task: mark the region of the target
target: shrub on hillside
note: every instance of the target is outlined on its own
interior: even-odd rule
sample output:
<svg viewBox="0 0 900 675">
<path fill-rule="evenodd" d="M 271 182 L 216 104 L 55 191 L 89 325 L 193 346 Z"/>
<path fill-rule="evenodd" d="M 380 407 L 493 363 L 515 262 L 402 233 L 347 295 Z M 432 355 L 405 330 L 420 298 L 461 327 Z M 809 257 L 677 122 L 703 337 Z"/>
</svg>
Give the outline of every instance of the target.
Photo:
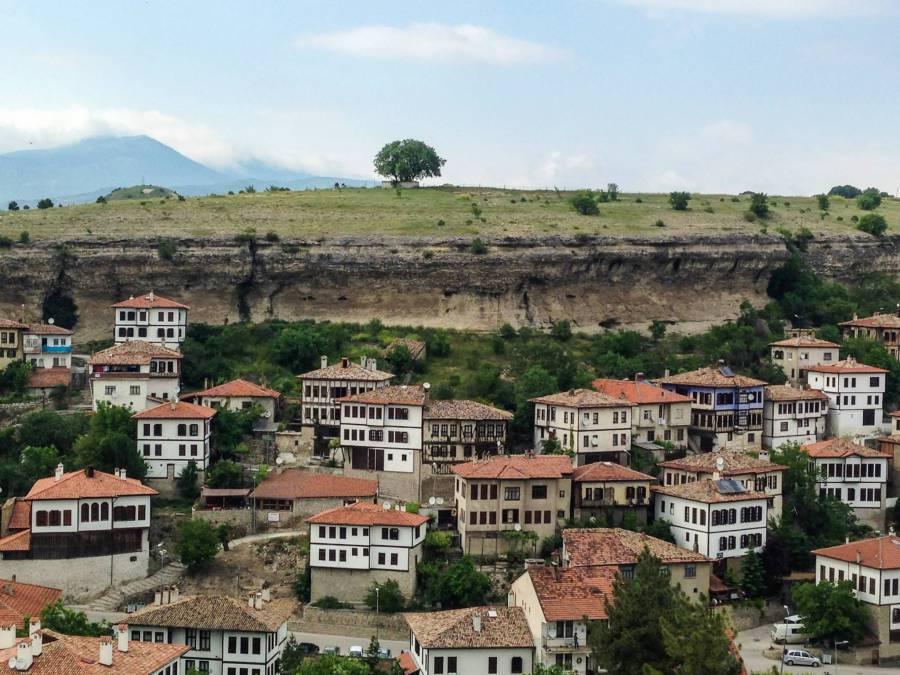
<svg viewBox="0 0 900 675">
<path fill-rule="evenodd" d="M 599 215 L 599 208 L 595 197 L 591 192 L 585 191 L 581 191 L 570 197 L 570 203 L 576 212 L 585 216 Z"/>
<path fill-rule="evenodd" d="M 669 199 L 669 203 L 674 210 L 687 210 L 689 202 L 692 197 L 691 193 L 682 191 L 670 192 Z"/>
<path fill-rule="evenodd" d="M 887 230 L 887 224 L 884 217 L 880 214 L 868 213 L 862 216 L 856 226 L 860 231 L 866 232 L 874 236 L 881 236 Z"/>
</svg>

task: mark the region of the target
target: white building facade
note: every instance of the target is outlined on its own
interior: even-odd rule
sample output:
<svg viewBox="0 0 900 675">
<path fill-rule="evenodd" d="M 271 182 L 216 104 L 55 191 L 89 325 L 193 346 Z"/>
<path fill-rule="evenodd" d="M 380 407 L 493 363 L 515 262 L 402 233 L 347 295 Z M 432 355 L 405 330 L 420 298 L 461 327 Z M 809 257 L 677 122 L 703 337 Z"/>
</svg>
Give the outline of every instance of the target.
<svg viewBox="0 0 900 675">
<path fill-rule="evenodd" d="M 114 337 L 116 343 L 135 341 L 149 342 L 173 349 L 178 350 L 186 335 L 189 306 L 157 295 L 153 291 L 142 296 L 132 296 L 128 299 L 113 305 L 114 315 Z"/>
<path fill-rule="evenodd" d="M 147 478 L 172 480 L 178 477 L 190 461 L 194 461 L 199 471 L 204 472 L 209 466 L 212 419 L 216 413 L 215 409 L 181 401 L 173 401 L 149 408 L 132 416 L 137 426 L 137 447 L 147 466 Z"/>
<path fill-rule="evenodd" d="M 766 387 L 763 415 L 763 429 L 762 444 L 764 449 L 777 449 L 786 443 L 808 443 L 823 439 L 826 432 L 826 424 L 828 412 L 828 396 L 820 391 L 812 389 L 801 389 L 786 385 L 773 385 Z"/>
<path fill-rule="evenodd" d="M 884 397 L 887 370 L 859 363 L 851 357 L 832 365 L 821 365 L 811 367 L 808 372 L 809 387 L 826 393 L 829 400 L 828 407 L 827 432 L 830 436 L 851 437 L 870 437 L 880 434 L 882 425 Z"/>
<path fill-rule="evenodd" d="M 624 398 L 636 406 L 632 411 L 632 437 L 635 442 L 641 441 L 671 443 L 674 448 L 679 449 L 687 447 L 688 432 L 691 420 L 692 401 L 690 397 L 670 391 L 644 380 L 641 374 L 632 380 L 595 379 L 591 386 L 596 390 L 618 399 Z"/>
<path fill-rule="evenodd" d="M 23 335 L 23 345 L 25 360 L 37 369 L 52 368 L 71 369 L 71 356 L 73 331 L 51 324 L 30 324 Z"/>
<path fill-rule="evenodd" d="M 128 408 L 134 411 L 140 411 L 166 400 L 177 400 L 180 391 L 181 353 L 147 342 L 126 342 L 95 353 L 90 360 L 90 383 L 94 410 L 97 410 L 100 402 Z"/>
<path fill-rule="evenodd" d="M 839 344 L 816 338 L 812 335 L 798 335 L 770 343 L 770 353 L 773 363 L 782 369 L 792 386 L 801 387 L 807 383 L 807 372 L 811 366 L 835 364 L 839 359 Z"/>
</svg>

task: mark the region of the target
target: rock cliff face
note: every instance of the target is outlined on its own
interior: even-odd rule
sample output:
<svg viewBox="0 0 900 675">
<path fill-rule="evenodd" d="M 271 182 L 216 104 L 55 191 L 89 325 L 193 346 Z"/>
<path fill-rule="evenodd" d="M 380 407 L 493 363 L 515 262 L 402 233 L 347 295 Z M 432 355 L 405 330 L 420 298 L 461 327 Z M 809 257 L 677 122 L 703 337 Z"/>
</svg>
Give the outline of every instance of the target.
<svg viewBox="0 0 900 675">
<path fill-rule="evenodd" d="M 216 323 L 250 320 L 311 318 L 365 322 L 376 317 L 387 323 L 493 330 L 504 324 L 541 326 L 566 317 L 580 330 L 596 331 L 605 326 L 645 327 L 653 318 L 677 322 L 679 331 L 692 332 L 736 315 L 742 300 L 763 304 L 769 274 L 788 256 L 780 237 L 760 234 L 681 238 L 549 237 L 490 241 L 488 254 L 473 255 L 464 239 L 335 238 L 317 241 L 283 242 L 180 239 L 173 260 L 160 260 L 153 236 L 116 241 L 69 240 L 64 248 L 40 242 L 0 254 L 0 316 L 18 317 L 22 311 L 39 312 L 45 297 L 54 293 L 72 298 L 79 309 L 79 340 L 111 337 L 111 303 L 151 289 L 192 305 L 190 321 Z M 817 238 L 810 246 L 809 258 L 817 271 L 845 282 L 870 269 L 900 274 L 899 239 L 849 236 L 835 239 Z"/>
</svg>

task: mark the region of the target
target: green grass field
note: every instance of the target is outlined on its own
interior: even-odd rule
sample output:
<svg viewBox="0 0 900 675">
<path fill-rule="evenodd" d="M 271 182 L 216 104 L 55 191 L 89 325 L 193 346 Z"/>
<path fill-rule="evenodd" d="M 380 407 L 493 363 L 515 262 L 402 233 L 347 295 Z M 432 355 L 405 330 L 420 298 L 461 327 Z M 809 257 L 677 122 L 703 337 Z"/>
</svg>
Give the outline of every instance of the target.
<svg viewBox="0 0 900 675">
<path fill-rule="evenodd" d="M 599 216 L 580 216 L 568 204 L 569 193 L 549 191 L 516 191 L 485 188 L 471 189 L 444 187 L 402 191 L 399 197 L 394 190 L 377 188 L 243 194 L 179 199 L 140 198 L 41 210 L 0 212 L 0 234 L 15 239 L 26 230 L 32 240 L 114 239 L 152 235 L 192 237 L 231 236 L 253 227 L 260 236 L 273 231 L 283 238 L 326 238 L 367 235 L 423 237 L 458 236 L 496 238 L 557 234 L 632 235 L 664 237 L 676 235 L 771 231 L 781 227 L 792 230 L 804 226 L 816 233 L 856 233 L 850 217 L 863 215 L 853 201 L 832 197 L 829 212 L 822 217 L 814 198 L 769 196 L 772 214 L 768 221 L 747 222 L 744 218 L 750 198 L 742 195 L 736 203 L 730 195 L 696 195 L 687 211 L 677 212 L 669 207 L 667 194 L 622 194 L 619 201 L 600 204 Z M 886 217 L 889 234 L 900 229 L 900 200 L 885 199 L 877 211 Z"/>
</svg>

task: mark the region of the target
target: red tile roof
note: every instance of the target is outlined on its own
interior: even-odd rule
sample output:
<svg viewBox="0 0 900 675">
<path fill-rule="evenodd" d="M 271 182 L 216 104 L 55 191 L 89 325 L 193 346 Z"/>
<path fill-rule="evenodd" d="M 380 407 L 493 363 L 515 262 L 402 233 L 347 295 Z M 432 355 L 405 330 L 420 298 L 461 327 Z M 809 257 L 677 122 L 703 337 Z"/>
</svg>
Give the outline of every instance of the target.
<svg viewBox="0 0 900 675">
<path fill-rule="evenodd" d="M 251 398 L 255 397 L 266 398 L 279 398 L 281 393 L 258 384 L 242 379 L 236 379 L 201 391 L 193 392 L 183 398 L 218 397 L 238 397 Z"/>
<path fill-rule="evenodd" d="M 102 498 L 124 496 L 154 496 L 158 494 L 156 490 L 143 485 L 139 480 L 132 478 L 120 478 L 112 474 L 96 470 L 92 470 L 92 476 L 87 476 L 89 468 L 66 473 L 58 480 L 53 476 L 36 481 L 24 499 L 33 501 L 59 499 Z"/>
<path fill-rule="evenodd" d="M 828 396 L 821 391 L 813 389 L 803 389 L 786 385 L 770 385 L 765 388 L 765 399 L 773 401 L 821 400 L 827 400 Z"/>
<path fill-rule="evenodd" d="M 426 399 L 425 389 L 420 385 L 391 385 L 337 399 L 340 402 L 352 402 L 382 405 L 394 404 L 418 406 L 424 406 Z"/>
<path fill-rule="evenodd" d="M 149 408 L 132 415 L 132 419 L 208 419 L 213 417 L 217 411 L 212 408 L 183 401 L 166 402 L 152 408 Z"/>
<path fill-rule="evenodd" d="M 877 569 L 900 569 L 900 538 L 896 535 L 887 535 L 881 537 L 861 540 L 831 547 L 814 550 L 815 554 L 834 559 L 854 563 L 858 560 L 861 565 Z"/>
<path fill-rule="evenodd" d="M 848 357 L 847 359 L 830 364 L 823 364 L 813 365 L 808 367 L 808 372 L 836 373 L 838 374 L 849 373 L 887 373 L 887 370 L 864 364 L 858 362 L 852 357 Z"/>
<path fill-rule="evenodd" d="M 525 480 L 539 478 L 559 478 L 570 477 L 574 470 L 571 460 L 567 455 L 542 455 L 526 454 L 528 455 L 493 456 L 487 459 L 457 464 L 452 467 L 453 473 L 467 479 L 486 479 Z"/>
<path fill-rule="evenodd" d="M 157 295 L 153 291 L 138 297 L 132 296 L 128 299 L 111 305 L 115 308 L 150 309 L 190 309 L 189 306 L 167 298 Z"/>
<path fill-rule="evenodd" d="M 31 524 L 31 503 L 20 498 L 16 498 L 13 507 L 8 526 L 9 530 L 17 530 L 28 529 Z"/>
<path fill-rule="evenodd" d="M 154 359 L 181 359 L 182 355 L 178 352 L 147 341 L 127 341 L 100 351 L 92 355 L 90 359 L 90 365 L 148 365 Z"/>
<path fill-rule="evenodd" d="M 656 481 L 655 477 L 639 472 L 628 467 L 610 462 L 603 461 L 588 464 L 575 468 L 573 474 L 573 481 L 578 482 L 598 482 L 621 481 Z"/>
<path fill-rule="evenodd" d="M 876 314 L 871 316 L 862 318 L 855 318 L 851 320 L 839 323 L 842 326 L 848 326 L 874 328 L 900 328 L 900 316 L 893 314 Z"/>
<path fill-rule="evenodd" d="M 696 386 L 703 387 L 755 387 L 768 384 L 760 380 L 737 374 L 728 375 L 724 373 L 720 367 L 707 367 L 662 378 L 656 381 L 663 384 Z"/>
<path fill-rule="evenodd" d="M 373 369 L 369 369 L 360 364 L 348 361 L 338 361 L 340 362 L 296 376 L 301 379 L 365 381 L 386 381 L 391 379 L 395 376 L 390 373 Z"/>
<path fill-rule="evenodd" d="M 31 547 L 31 535 L 30 528 L 16 533 L 8 535 L 7 537 L 0 539 L 0 553 L 5 552 L 9 552 L 30 551 Z"/>
<path fill-rule="evenodd" d="M 709 478 L 702 478 L 696 481 L 675 485 L 655 486 L 651 488 L 653 492 L 708 504 L 767 499 L 767 495 L 763 492 L 748 490 L 741 492 L 724 492 L 719 489 L 717 482 Z"/>
<path fill-rule="evenodd" d="M 784 339 L 770 343 L 770 346 L 793 347 L 804 347 L 839 348 L 838 344 L 829 341 L 811 337 L 798 336 Z"/>
<path fill-rule="evenodd" d="M 73 335 L 73 331 L 54 324 L 33 323 L 28 325 L 27 333 L 38 335 Z"/>
<path fill-rule="evenodd" d="M 434 400 L 428 402 L 424 410 L 423 418 L 427 420 L 483 420 L 508 421 L 512 419 L 513 414 L 495 407 L 471 400 Z"/>
<path fill-rule="evenodd" d="M 622 395 L 614 396 L 591 389 L 574 389 L 563 392 L 531 399 L 529 402 L 567 407 L 584 408 L 632 407 L 634 405 Z"/>
<path fill-rule="evenodd" d="M 416 527 L 428 522 L 429 518 L 423 515 L 399 511 L 393 508 L 387 510 L 381 505 L 368 502 L 359 502 L 324 511 L 307 519 L 307 523 L 318 524 L 351 525 L 370 526 L 397 526 Z"/>
<path fill-rule="evenodd" d="M 639 404 L 692 403 L 692 398 L 670 391 L 646 381 L 620 380 L 599 378 L 592 381 L 592 387 L 598 391 L 617 398 L 624 398 L 633 403 Z"/>
<path fill-rule="evenodd" d="M 147 626 L 193 628 L 197 629 L 258 632 L 275 632 L 293 615 L 297 608 L 297 602 L 287 599 L 279 599 L 264 603 L 261 609 L 250 608 L 246 601 L 222 595 L 199 595 L 197 596 L 184 596 L 179 600 L 163 605 L 149 605 L 135 612 L 129 616 L 130 623 L 135 626 Z"/>
<path fill-rule="evenodd" d="M 24 626 L 26 617 L 37 618 L 45 607 L 59 600 L 62 594 L 60 589 L 8 580 L 0 579 L 0 626 L 7 627 L 13 623 L 19 626 Z"/>
<path fill-rule="evenodd" d="M 5 329 L 17 329 L 26 330 L 29 325 L 22 323 L 12 320 L 6 319 L 0 319 L 0 328 Z"/>
<path fill-rule="evenodd" d="M 524 612 L 521 607 L 503 607 L 474 607 L 433 612 L 409 613 L 403 615 L 412 631 L 421 645 L 429 649 L 488 649 L 521 648 L 533 649 L 534 643 Z M 475 631 L 473 616 L 480 616 L 481 630 Z"/>
<path fill-rule="evenodd" d="M 695 552 L 645 534 L 617 528 L 595 528 L 591 529 L 566 529 L 562 532 L 565 563 L 568 567 L 633 565 L 645 547 L 665 564 L 672 564 L 690 562 L 711 562 L 709 559 Z"/>
<path fill-rule="evenodd" d="M 848 439 L 842 438 L 834 438 L 825 440 L 800 446 L 812 458 L 841 458 L 851 456 L 874 458 L 891 458 L 892 454 L 883 452 L 854 443 Z"/>
<path fill-rule="evenodd" d="M 584 617 L 593 620 L 608 620 L 605 604 L 607 598 L 612 598 L 612 588 L 618 568 L 614 566 L 595 566 L 558 568 L 550 566 L 537 565 L 528 568 L 525 573 L 530 578 L 546 621 L 580 620 Z"/>
<path fill-rule="evenodd" d="M 72 376 L 70 369 L 62 367 L 55 367 L 51 368 L 36 368 L 29 374 L 28 387 L 37 389 L 52 388 L 58 386 L 69 386 L 71 382 Z"/>
<path fill-rule="evenodd" d="M 377 495 L 377 481 L 294 469 L 286 469 L 281 473 L 270 473 L 253 492 L 252 496 L 257 499 L 283 499 L 288 500 L 301 499 L 354 497 L 373 497 Z"/>
<path fill-rule="evenodd" d="M 730 450 L 689 455 L 682 458 L 660 462 L 658 467 L 683 470 L 698 473 L 712 473 L 717 471 L 717 460 L 721 457 L 723 466 L 720 472 L 723 476 L 766 473 L 778 471 L 785 471 L 787 467 L 767 461 L 743 452 Z"/>
</svg>

